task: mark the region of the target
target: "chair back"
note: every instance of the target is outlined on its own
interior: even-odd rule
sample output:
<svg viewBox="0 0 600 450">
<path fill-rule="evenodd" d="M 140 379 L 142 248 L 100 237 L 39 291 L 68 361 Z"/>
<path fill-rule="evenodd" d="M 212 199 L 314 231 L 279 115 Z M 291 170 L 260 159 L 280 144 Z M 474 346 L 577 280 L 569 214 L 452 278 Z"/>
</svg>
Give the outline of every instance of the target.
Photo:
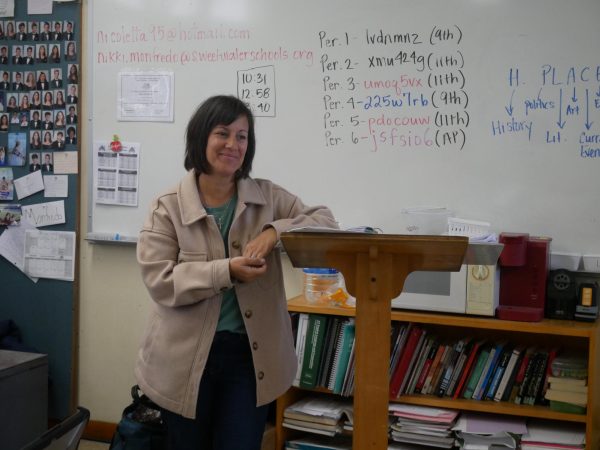
<svg viewBox="0 0 600 450">
<path fill-rule="evenodd" d="M 38 438 L 21 449 L 22 450 L 76 450 L 78 447 L 85 428 L 90 418 L 90 412 L 86 408 L 78 407 L 75 413 L 45 432 Z"/>
</svg>

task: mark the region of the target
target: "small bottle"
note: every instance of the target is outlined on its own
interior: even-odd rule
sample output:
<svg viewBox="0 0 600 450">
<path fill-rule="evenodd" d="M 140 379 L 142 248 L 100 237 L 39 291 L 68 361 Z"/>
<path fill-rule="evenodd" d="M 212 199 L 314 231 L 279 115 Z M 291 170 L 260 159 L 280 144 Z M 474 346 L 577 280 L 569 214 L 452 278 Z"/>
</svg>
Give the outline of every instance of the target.
<svg viewBox="0 0 600 450">
<path fill-rule="evenodd" d="M 340 274 L 338 270 L 330 268 L 303 268 L 304 282 L 304 294 L 308 303 L 329 303 L 330 299 L 330 295 L 340 288 Z"/>
</svg>

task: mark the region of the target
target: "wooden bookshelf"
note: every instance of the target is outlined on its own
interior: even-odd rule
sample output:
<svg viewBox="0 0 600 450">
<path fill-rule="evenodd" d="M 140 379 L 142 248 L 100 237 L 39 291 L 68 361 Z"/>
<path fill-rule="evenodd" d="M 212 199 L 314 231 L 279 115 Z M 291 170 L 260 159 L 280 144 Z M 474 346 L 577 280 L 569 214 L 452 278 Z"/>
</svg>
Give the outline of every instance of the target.
<svg viewBox="0 0 600 450">
<path fill-rule="evenodd" d="M 543 419 L 584 423 L 586 427 L 586 440 L 588 449 L 600 449 L 600 385 L 598 381 L 600 374 L 600 328 L 597 322 L 590 323 L 585 322 L 554 320 L 547 319 L 540 322 L 519 322 L 464 315 L 421 312 L 402 310 L 391 310 L 391 321 L 412 322 L 428 325 L 438 330 L 446 330 L 457 335 L 466 335 L 470 333 L 484 333 L 493 337 L 503 336 L 508 337 L 514 342 L 528 342 L 549 345 L 560 344 L 562 348 L 583 350 L 588 353 L 588 405 L 586 415 L 556 412 L 545 406 L 518 405 L 510 402 L 498 402 L 443 398 L 429 395 L 406 395 L 389 401 L 428 406 Z M 283 449 L 285 440 L 292 437 L 296 434 L 282 426 L 284 408 L 309 392 L 324 395 L 334 395 L 325 389 L 309 390 L 293 388 L 277 401 L 276 430 L 276 449 Z M 288 300 L 288 308 L 290 312 L 316 313 L 343 316 L 355 316 L 355 310 L 324 305 L 307 303 L 302 295 Z M 356 378 L 356 386 L 364 381 Z M 367 417 L 363 421 L 369 422 L 371 418 Z M 382 424 L 371 424 L 376 427 Z"/>
</svg>

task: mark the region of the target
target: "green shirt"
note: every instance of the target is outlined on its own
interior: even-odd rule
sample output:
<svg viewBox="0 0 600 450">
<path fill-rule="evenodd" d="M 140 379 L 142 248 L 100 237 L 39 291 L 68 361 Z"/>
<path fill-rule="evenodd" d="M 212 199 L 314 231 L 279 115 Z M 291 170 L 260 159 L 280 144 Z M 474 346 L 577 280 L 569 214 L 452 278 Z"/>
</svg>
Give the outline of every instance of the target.
<svg viewBox="0 0 600 450">
<path fill-rule="evenodd" d="M 223 295 L 219 319 L 217 326 L 217 331 L 228 331 L 242 333 L 246 333 L 245 328 L 234 287 L 224 292 Z M 229 257 L 228 242 L 228 234 L 232 223 L 237 202 L 237 192 L 226 204 L 216 207 L 205 207 L 208 214 L 213 216 L 218 226 L 225 245 L 226 256 Z"/>
</svg>

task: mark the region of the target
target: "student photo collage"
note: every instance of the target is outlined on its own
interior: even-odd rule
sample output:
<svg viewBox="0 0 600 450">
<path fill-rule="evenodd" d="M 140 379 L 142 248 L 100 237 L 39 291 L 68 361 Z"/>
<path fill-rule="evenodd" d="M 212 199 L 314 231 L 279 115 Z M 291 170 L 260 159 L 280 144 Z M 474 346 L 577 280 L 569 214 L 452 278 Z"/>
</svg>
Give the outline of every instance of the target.
<svg viewBox="0 0 600 450">
<path fill-rule="evenodd" d="M 77 62 L 77 47 L 74 37 L 74 21 L 38 21 L 0 20 L 0 149 L 8 156 L 0 165 L 15 166 L 29 166 L 30 171 L 38 170 L 53 172 L 52 151 L 76 150 L 78 136 L 77 119 L 79 88 L 79 66 Z"/>
</svg>

